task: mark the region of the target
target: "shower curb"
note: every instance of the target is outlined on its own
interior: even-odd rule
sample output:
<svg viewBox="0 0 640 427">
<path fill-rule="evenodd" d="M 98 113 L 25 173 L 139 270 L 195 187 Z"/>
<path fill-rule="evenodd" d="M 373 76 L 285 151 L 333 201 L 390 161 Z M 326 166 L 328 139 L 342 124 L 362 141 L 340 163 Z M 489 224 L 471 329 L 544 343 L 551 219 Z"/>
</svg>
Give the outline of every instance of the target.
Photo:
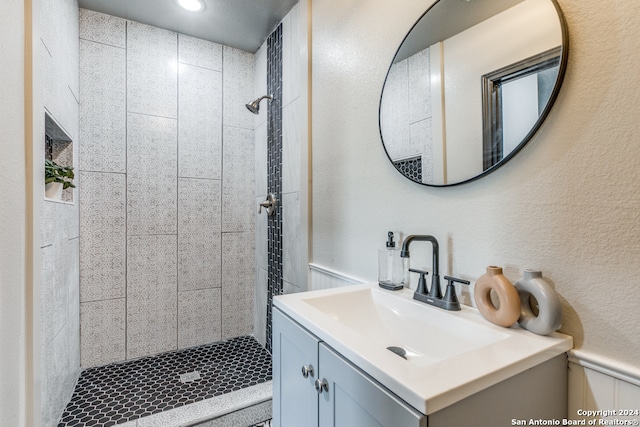
<svg viewBox="0 0 640 427">
<path fill-rule="evenodd" d="M 158 413 L 119 425 L 125 427 L 185 427 L 189 426 L 198 427 L 238 426 L 238 420 L 247 421 L 241 425 L 249 426 L 270 419 L 271 415 L 272 381 L 260 384 L 212 398 Z"/>
</svg>

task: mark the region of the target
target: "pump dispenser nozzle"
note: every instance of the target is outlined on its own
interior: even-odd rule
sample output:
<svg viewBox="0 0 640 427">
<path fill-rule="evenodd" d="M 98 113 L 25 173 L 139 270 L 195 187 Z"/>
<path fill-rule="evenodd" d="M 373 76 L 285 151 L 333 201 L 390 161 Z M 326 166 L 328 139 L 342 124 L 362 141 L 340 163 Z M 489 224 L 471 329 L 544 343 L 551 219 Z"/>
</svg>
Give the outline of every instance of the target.
<svg viewBox="0 0 640 427">
<path fill-rule="evenodd" d="M 386 243 L 386 247 L 389 248 L 395 248 L 394 235 L 395 234 L 391 231 L 389 231 L 388 234 L 388 239 Z"/>
</svg>

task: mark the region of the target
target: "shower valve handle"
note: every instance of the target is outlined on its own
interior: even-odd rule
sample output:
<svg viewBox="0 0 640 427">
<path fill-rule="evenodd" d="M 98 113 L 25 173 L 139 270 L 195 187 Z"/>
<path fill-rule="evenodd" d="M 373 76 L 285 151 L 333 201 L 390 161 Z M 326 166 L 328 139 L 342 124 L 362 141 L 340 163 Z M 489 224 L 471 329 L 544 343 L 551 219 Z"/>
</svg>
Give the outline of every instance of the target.
<svg viewBox="0 0 640 427">
<path fill-rule="evenodd" d="M 275 212 L 277 204 L 277 200 L 276 196 L 272 193 L 268 193 L 266 200 L 260 203 L 258 213 L 260 214 L 262 211 L 262 207 L 266 208 L 266 212 L 268 216 L 272 216 Z"/>
</svg>

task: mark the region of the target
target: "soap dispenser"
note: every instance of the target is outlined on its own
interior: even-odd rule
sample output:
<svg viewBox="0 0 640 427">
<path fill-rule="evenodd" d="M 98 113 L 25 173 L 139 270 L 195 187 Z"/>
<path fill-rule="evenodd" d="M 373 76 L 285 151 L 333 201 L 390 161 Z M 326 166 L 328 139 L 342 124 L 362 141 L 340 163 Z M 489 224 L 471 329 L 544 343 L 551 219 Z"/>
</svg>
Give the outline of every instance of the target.
<svg viewBox="0 0 640 427">
<path fill-rule="evenodd" d="M 378 275 L 379 285 L 385 289 L 398 290 L 403 288 L 403 264 L 402 259 L 400 256 L 400 250 L 396 248 L 396 244 L 394 240 L 394 233 L 389 231 L 385 249 L 383 248 L 379 249 L 378 260 Z"/>
</svg>

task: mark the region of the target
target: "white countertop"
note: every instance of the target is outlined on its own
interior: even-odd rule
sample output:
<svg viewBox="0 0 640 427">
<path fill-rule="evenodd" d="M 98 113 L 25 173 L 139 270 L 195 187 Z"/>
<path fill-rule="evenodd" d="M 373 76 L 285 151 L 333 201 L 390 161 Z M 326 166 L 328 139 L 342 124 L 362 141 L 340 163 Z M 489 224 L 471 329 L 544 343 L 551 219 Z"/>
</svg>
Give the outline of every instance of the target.
<svg viewBox="0 0 640 427">
<path fill-rule="evenodd" d="M 571 349 L 573 345 L 572 337 L 557 333 L 546 336 L 539 336 L 517 327 L 503 328 L 494 325 L 485 320 L 475 308 L 463 306 L 461 311 L 448 311 L 412 300 L 413 291 L 406 289 L 397 292 L 382 290 L 375 283 L 278 296 L 274 298 L 274 305 L 420 412 L 429 415 L 497 383 L 546 361 Z M 408 350 L 407 361 L 385 348 L 391 345 L 399 346 Z"/>
</svg>

